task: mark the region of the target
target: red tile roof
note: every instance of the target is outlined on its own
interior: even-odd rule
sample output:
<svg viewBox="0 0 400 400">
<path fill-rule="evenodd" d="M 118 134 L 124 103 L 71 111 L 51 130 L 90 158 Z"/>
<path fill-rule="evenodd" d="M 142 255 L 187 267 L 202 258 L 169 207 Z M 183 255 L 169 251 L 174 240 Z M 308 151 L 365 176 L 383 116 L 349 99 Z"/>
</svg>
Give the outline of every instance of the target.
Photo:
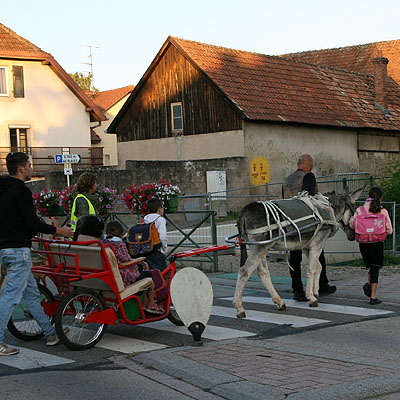
<svg viewBox="0 0 400 400">
<path fill-rule="evenodd" d="M 19 35 L 9 28 L 0 23 L 0 59 L 24 60 L 33 61 L 40 61 L 50 67 L 54 72 L 74 94 L 86 108 L 86 110 L 90 113 L 91 121 L 104 121 L 106 118 L 100 109 L 84 92 L 58 63 L 50 53 L 45 52 L 38 47 Z"/>
<path fill-rule="evenodd" d="M 13 31 L 11 29 L 0 23 L 0 51 L 14 51 L 19 52 L 21 51 L 31 53 L 43 53 L 43 51 L 38 47 L 30 42 L 26 39 L 20 36 Z"/>
<path fill-rule="evenodd" d="M 153 63 L 157 62 L 169 45 L 175 46 L 193 65 L 197 66 L 232 103 L 244 117 L 251 120 L 278 121 L 335 126 L 340 126 L 400 130 L 400 87 L 390 78 L 388 84 L 388 107 L 392 117 L 387 117 L 375 105 L 373 76 L 320 66 L 294 60 L 220 47 L 177 38 L 169 37 Z M 151 65 L 142 79 L 146 79 L 146 74 L 152 71 Z"/>
<path fill-rule="evenodd" d="M 91 128 L 90 130 L 91 142 L 93 144 L 102 142 L 101 141 L 101 137 L 94 131 L 95 130 Z"/>
<path fill-rule="evenodd" d="M 341 68 L 346 70 L 370 74 L 374 74 L 374 67 L 372 61 L 374 57 L 385 57 L 389 59 L 388 70 L 388 75 L 400 84 L 400 40 L 393 40 L 391 41 L 385 41 L 339 48 L 335 48 L 302 52 L 298 53 L 292 53 L 281 55 L 283 57 L 295 58 L 299 60 L 321 65 Z"/>
<path fill-rule="evenodd" d="M 96 92 L 93 94 L 90 92 L 86 92 L 96 105 L 97 105 L 104 111 L 108 109 L 120 100 L 125 96 L 133 91 L 134 87 L 133 85 L 129 85 L 124 87 L 116 89 L 105 91 L 100 92 Z"/>
</svg>

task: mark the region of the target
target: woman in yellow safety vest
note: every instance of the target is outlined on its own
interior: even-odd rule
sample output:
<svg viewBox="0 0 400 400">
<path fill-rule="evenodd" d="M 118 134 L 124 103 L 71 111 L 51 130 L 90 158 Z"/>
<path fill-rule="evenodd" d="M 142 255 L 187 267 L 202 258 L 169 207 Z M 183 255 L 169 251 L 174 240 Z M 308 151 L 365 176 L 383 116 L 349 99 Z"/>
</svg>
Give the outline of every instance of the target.
<svg viewBox="0 0 400 400">
<path fill-rule="evenodd" d="M 97 201 L 94 193 L 97 188 L 98 179 L 95 174 L 89 173 L 84 173 L 80 175 L 77 184 L 77 189 L 78 195 L 75 197 L 71 211 L 71 227 L 74 232 L 76 230 L 76 226 L 77 220 L 81 217 L 85 215 L 96 215 L 97 213 L 95 206 Z"/>
</svg>

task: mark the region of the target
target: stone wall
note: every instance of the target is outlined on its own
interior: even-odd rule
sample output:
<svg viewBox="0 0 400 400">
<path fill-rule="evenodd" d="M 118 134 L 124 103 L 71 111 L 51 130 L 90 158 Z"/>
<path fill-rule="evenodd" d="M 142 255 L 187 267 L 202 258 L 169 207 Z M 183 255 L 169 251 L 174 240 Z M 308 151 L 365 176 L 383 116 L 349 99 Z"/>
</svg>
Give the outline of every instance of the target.
<svg viewBox="0 0 400 400">
<path fill-rule="evenodd" d="M 71 184 L 75 184 L 80 174 L 86 171 L 94 172 L 98 177 L 100 185 L 104 185 L 116 190 L 119 194 L 129 186 L 135 183 L 140 184 L 154 182 L 164 179 L 180 187 L 183 194 L 190 195 L 202 193 L 206 193 L 206 171 L 226 171 L 227 188 L 232 189 L 248 186 L 248 168 L 246 159 L 243 157 L 232 157 L 228 158 L 188 161 L 128 161 L 126 165 L 127 170 L 120 170 L 110 167 L 101 167 L 75 171 L 70 180 Z M 45 175 L 45 180 L 42 180 L 29 183 L 32 191 L 37 192 L 45 188 L 62 190 L 66 188 L 66 178 L 62 172 L 50 172 Z"/>
</svg>

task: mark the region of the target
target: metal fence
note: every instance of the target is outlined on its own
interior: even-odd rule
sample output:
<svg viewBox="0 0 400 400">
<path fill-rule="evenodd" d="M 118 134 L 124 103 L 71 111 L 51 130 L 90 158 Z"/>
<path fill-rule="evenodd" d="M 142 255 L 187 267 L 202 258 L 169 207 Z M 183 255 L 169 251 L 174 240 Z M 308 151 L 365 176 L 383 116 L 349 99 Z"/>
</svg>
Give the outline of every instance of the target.
<svg viewBox="0 0 400 400">
<path fill-rule="evenodd" d="M 168 231 L 167 235 L 168 243 L 168 255 L 184 250 L 218 244 L 225 244 L 226 237 L 237 233 L 236 222 L 237 217 L 242 207 L 252 201 L 260 201 L 281 198 L 282 182 L 236 189 L 219 192 L 183 196 L 179 196 L 179 211 L 175 213 L 166 215 Z M 340 193 L 347 187 L 352 191 L 373 180 L 368 173 L 348 173 L 331 175 L 317 178 L 318 185 L 321 192 L 328 192 L 334 190 Z M 333 238 L 329 239 L 326 245 L 326 253 L 339 255 L 358 254 L 359 250 L 357 242 L 349 242 L 343 233 L 339 232 Z M 394 232 L 393 236 L 389 236 L 385 242 L 385 251 L 400 251 L 400 233 L 397 228 L 400 224 L 400 205 L 393 202 L 383 204 L 388 210 L 393 224 Z M 218 270 L 218 251 L 197 256 L 185 258 L 181 262 L 211 263 L 213 272 Z M 127 212 L 115 212 L 107 215 L 106 220 L 118 220 L 127 228 L 139 222 L 139 217 Z M 362 196 L 367 197 L 368 188 Z"/>
</svg>

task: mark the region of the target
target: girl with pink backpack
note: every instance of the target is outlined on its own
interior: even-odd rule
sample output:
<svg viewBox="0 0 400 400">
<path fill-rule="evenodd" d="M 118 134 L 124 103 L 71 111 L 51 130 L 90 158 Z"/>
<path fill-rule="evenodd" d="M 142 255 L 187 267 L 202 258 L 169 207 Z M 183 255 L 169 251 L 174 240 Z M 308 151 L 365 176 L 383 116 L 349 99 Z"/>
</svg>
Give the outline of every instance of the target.
<svg viewBox="0 0 400 400">
<path fill-rule="evenodd" d="M 355 229 L 356 239 L 359 243 L 360 252 L 362 256 L 365 265 L 368 270 L 368 282 L 364 284 L 363 289 L 365 295 L 370 298 L 370 304 L 374 305 L 382 303 L 376 296 L 376 292 L 379 274 L 379 270 L 383 265 L 384 247 L 383 242 L 387 235 L 392 234 L 393 230 L 390 218 L 386 209 L 382 207 L 381 203 L 382 197 L 382 190 L 378 187 L 373 187 L 369 192 L 369 197 L 364 205 L 357 209 L 354 215 L 350 220 L 350 227 Z"/>
</svg>

